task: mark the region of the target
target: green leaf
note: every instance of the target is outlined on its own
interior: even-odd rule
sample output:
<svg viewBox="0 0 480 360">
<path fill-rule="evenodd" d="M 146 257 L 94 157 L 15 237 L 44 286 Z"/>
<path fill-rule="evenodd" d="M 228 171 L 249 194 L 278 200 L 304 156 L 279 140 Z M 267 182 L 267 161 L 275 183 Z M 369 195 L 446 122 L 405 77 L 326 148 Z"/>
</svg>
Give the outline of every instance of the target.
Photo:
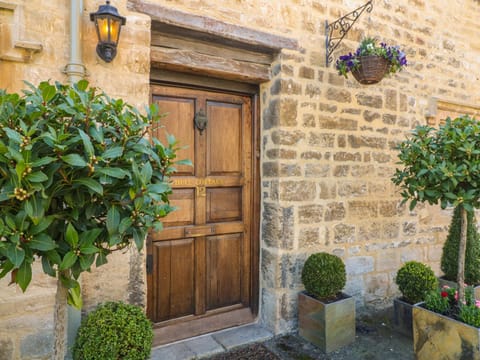
<svg viewBox="0 0 480 360">
<path fill-rule="evenodd" d="M 106 223 L 108 234 L 111 235 L 118 233 L 118 229 L 120 222 L 120 214 L 116 206 L 112 206 L 108 211 L 107 214 L 107 218 Z"/>
<path fill-rule="evenodd" d="M 91 156 L 94 155 L 94 148 L 91 142 L 90 138 L 85 132 L 80 129 L 78 129 L 79 133 L 85 148 L 85 149 L 90 157 Z"/>
<path fill-rule="evenodd" d="M 138 250 L 141 250 L 143 247 L 145 239 L 146 233 L 141 229 L 137 228 L 133 228 L 133 234 L 135 243 Z"/>
<path fill-rule="evenodd" d="M 79 310 L 81 310 L 83 305 L 80 286 L 79 285 L 71 288 L 68 290 L 67 303 L 70 305 Z"/>
<path fill-rule="evenodd" d="M 115 147 L 113 147 L 108 149 L 102 154 L 102 158 L 105 159 L 114 159 L 120 157 L 123 153 L 123 148 L 119 146 Z"/>
<path fill-rule="evenodd" d="M 47 175 L 40 171 L 36 171 L 29 174 L 25 179 L 28 181 L 35 183 L 44 182 L 42 181 L 47 181 L 48 179 Z"/>
<path fill-rule="evenodd" d="M 57 160 L 56 158 L 46 156 L 39 159 L 35 160 L 31 163 L 32 168 L 34 168 L 44 166 L 49 164 Z"/>
<path fill-rule="evenodd" d="M 25 258 L 25 251 L 21 248 L 17 246 L 14 244 L 10 243 L 6 250 L 6 255 L 7 257 L 14 266 L 16 268 L 18 268 L 23 262 Z"/>
<path fill-rule="evenodd" d="M 59 267 L 59 270 L 65 270 L 71 268 L 75 262 L 76 262 L 78 257 L 73 251 L 68 251 L 70 252 L 66 253 Z"/>
<path fill-rule="evenodd" d="M 123 218 L 119 225 L 119 226 L 118 230 L 120 234 L 122 234 L 132 226 L 133 222 L 133 221 L 130 217 L 126 217 L 124 218 Z"/>
<path fill-rule="evenodd" d="M 0 269 L 4 268 L 3 269 L 0 273 L 0 279 L 4 277 L 9 273 L 10 273 L 10 271 L 14 269 L 14 265 L 9 261 L 8 260 L 2 263 L 2 268 L 0 268 Z"/>
<path fill-rule="evenodd" d="M 62 274 L 60 276 L 60 279 L 63 285 L 64 286 L 68 289 L 74 288 L 77 286 L 79 286 L 79 284 L 75 279 L 66 276 Z"/>
<path fill-rule="evenodd" d="M 92 245 L 87 245 L 79 248 L 79 249 L 82 254 L 89 255 L 94 254 L 99 252 L 99 248 L 96 247 Z"/>
<path fill-rule="evenodd" d="M 42 256 L 42 268 L 44 272 L 45 273 L 53 277 L 56 277 L 56 272 L 52 266 L 51 262 L 49 261 L 48 257 L 44 256 Z"/>
<path fill-rule="evenodd" d="M 167 183 L 159 183 L 155 184 L 151 184 L 147 186 L 147 188 L 149 192 L 160 193 L 165 193 L 171 191 L 171 186 Z"/>
<path fill-rule="evenodd" d="M 71 154 L 63 156 L 60 158 L 65 162 L 73 166 L 81 167 L 85 167 L 88 165 L 84 158 L 77 154 Z"/>
<path fill-rule="evenodd" d="M 18 269 L 15 279 L 16 283 L 18 283 L 23 292 L 26 290 L 32 278 L 32 271 L 31 264 L 27 261 L 25 260 Z"/>
<path fill-rule="evenodd" d="M 100 168 L 95 170 L 96 172 L 100 174 L 109 176 L 114 178 L 121 179 L 125 178 L 128 174 L 128 172 L 120 168 L 113 168 L 107 167 L 109 168 Z"/>
<path fill-rule="evenodd" d="M 100 253 L 99 253 L 96 259 L 96 266 L 98 267 L 107 263 L 107 259 L 105 254 L 102 252 Z"/>
<path fill-rule="evenodd" d="M 91 245 L 98 237 L 102 232 L 103 230 L 99 228 L 95 228 L 90 230 L 82 232 L 79 237 L 80 248 L 81 247 Z"/>
<path fill-rule="evenodd" d="M 72 249 L 76 249 L 78 244 L 79 236 L 78 238 L 78 233 L 74 227 L 71 223 L 68 223 L 65 235 L 65 239 Z"/>
<path fill-rule="evenodd" d="M 33 238 L 28 244 L 30 248 L 42 251 L 49 251 L 55 249 L 57 245 L 49 235 L 41 233 Z"/>
<path fill-rule="evenodd" d="M 101 184 L 95 180 L 90 178 L 83 178 L 72 181 L 74 184 L 78 184 L 83 185 L 87 187 L 91 190 L 101 195 L 103 194 L 103 188 Z"/>
<path fill-rule="evenodd" d="M 41 90 L 42 97 L 44 101 L 44 102 L 48 102 L 55 96 L 56 92 L 55 86 L 48 84 L 41 84 L 45 86 L 40 86 Z"/>
<path fill-rule="evenodd" d="M 183 159 L 181 160 L 177 161 L 176 160 L 175 165 L 182 165 L 193 166 L 192 161 L 188 159 Z"/>
<path fill-rule="evenodd" d="M 40 233 L 47 229 L 50 225 L 54 219 L 54 217 L 52 216 L 48 216 L 46 217 L 42 217 L 38 223 L 39 224 L 34 225 L 30 227 L 29 232 L 30 234 L 35 235 Z"/>
<path fill-rule="evenodd" d="M 145 183 L 149 183 L 151 181 L 152 173 L 153 172 L 152 169 L 151 165 L 148 161 L 142 168 L 141 172 L 142 178 Z"/>
<path fill-rule="evenodd" d="M 4 130 L 8 138 L 18 144 L 22 143 L 22 136 L 17 132 L 7 127 L 3 129 Z M 17 158 L 16 160 L 18 161 Z M 10 150 L 10 147 L 9 148 Z"/>
<path fill-rule="evenodd" d="M 90 254 L 86 255 L 81 255 L 79 258 L 80 265 L 83 272 L 84 271 L 89 270 L 95 259 L 95 257 L 93 254 Z"/>
<path fill-rule="evenodd" d="M 75 86 L 76 86 L 77 89 L 81 91 L 85 91 L 87 89 L 88 85 L 89 84 L 87 80 L 81 79 L 83 80 L 78 81 Z"/>
</svg>

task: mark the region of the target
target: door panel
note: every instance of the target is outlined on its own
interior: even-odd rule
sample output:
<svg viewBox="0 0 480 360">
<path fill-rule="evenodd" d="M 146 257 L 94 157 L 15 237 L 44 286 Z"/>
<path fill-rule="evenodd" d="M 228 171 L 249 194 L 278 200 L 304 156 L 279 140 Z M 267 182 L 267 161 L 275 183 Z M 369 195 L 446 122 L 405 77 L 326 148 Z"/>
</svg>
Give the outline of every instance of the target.
<svg viewBox="0 0 480 360">
<path fill-rule="evenodd" d="M 240 221 L 242 218 L 242 189 L 239 187 L 235 188 L 212 188 L 207 190 L 207 223 L 227 221 Z"/>
<path fill-rule="evenodd" d="M 214 309 L 219 307 L 232 305 L 241 303 L 242 282 L 241 275 L 242 271 L 241 264 L 241 255 L 242 238 L 241 234 L 233 234 L 229 235 L 212 237 L 207 238 L 207 277 L 209 280 L 207 283 L 207 310 Z"/>
<path fill-rule="evenodd" d="M 179 159 L 188 158 L 194 161 L 194 167 L 181 166 L 171 179 L 173 192 L 170 202 L 179 209 L 164 218 L 164 230 L 150 233 L 147 243 L 147 256 L 151 256 L 153 263 L 147 275 L 147 313 L 155 324 L 156 344 L 172 341 L 218 329 L 250 322 L 254 319 L 252 296 L 253 273 L 252 268 L 256 269 L 252 262 L 252 209 L 254 205 L 252 189 L 252 149 L 253 145 L 251 97 L 247 96 L 164 86 L 152 86 L 152 101 L 158 104 L 161 112 L 167 114 L 162 122 L 165 127 L 152 129 L 152 136 L 164 141 L 166 133 L 173 134 L 186 149 L 177 155 Z M 194 118 L 200 111 L 207 116 L 206 128 L 202 130 L 195 127 Z"/>
<path fill-rule="evenodd" d="M 158 302 L 156 307 L 154 316 L 158 321 L 162 321 L 194 313 L 194 298 L 193 294 L 194 288 L 194 244 L 193 239 L 183 239 L 175 241 L 155 242 L 153 247 L 154 254 L 153 259 L 158 276 L 158 291 L 155 295 Z M 182 259 L 181 263 L 177 259 Z"/>
<path fill-rule="evenodd" d="M 208 103 L 208 112 L 210 123 L 208 134 L 209 135 L 208 148 L 207 175 L 240 175 L 242 170 L 242 150 L 243 146 L 242 142 L 241 115 L 241 107 L 235 104 L 217 103 Z M 218 156 L 219 152 L 223 156 Z"/>
<path fill-rule="evenodd" d="M 159 96 L 160 97 L 156 97 L 156 102 L 159 106 L 161 112 L 166 115 L 159 123 L 166 128 L 161 128 L 153 129 L 155 136 L 162 141 L 162 143 L 166 144 L 166 133 L 174 134 L 180 144 L 193 144 L 195 134 L 193 126 L 185 127 L 182 123 L 175 120 L 180 117 L 187 117 L 193 119 L 195 110 L 195 100 L 190 98 L 171 97 L 171 98 Z M 194 147 L 190 146 L 186 146 L 178 151 L 177 156 L 181 159 L 190 159 L 193 164 L 195 160 L 194 151 Z M 177 167 L 177 175 L 193 175 L 194 167 L 181 165 Z M 168 131 L 163 130 L 168 129 Z"/>
</svg>

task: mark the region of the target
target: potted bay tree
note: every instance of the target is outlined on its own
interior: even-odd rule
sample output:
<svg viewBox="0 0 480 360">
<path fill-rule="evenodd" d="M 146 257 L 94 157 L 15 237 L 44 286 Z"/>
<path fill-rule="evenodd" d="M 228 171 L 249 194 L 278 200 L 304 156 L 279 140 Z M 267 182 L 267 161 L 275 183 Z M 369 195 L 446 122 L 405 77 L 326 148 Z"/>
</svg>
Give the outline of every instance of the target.
<svg viewBox="0 0 480 360">
<path fill-rule="evenodd" d="M 0 278 L 8 275 L 25 292 L 32 279 L 32 264 L 40 260 L 44 272 L 58 279 L 55 313 L 55 336 L 54 359 L 65 359 L 66 307 L 68 303 L 78 308 L 82 306 L 79 278 L 81 273 L 104 264 L 111 253 L 132 247 L 142 249 L 147 232 L 151 228 L 161 229 L 161 218 L 173 210 L 167 196 L 172 192 L 167 178 L 174 170 L 177 146 L 174 137 L 168 137 L 168 145 L 146 136 L 152 127 L 158 126 L 159 114 L 156 106 L 151 106 L 144 115 L 120 99 L 112 99 L 83 80 L 72 86 L 42 82 L 38 87 L 30 85 L 23 95 L 0 91 Z"/>
<path fill-rule="evenodd" d="M 414 342 L 414 349 L 418 359 L 448 358 L 480 358 L 480 331 L 476 326 L 480 324 L 476 319 L 480 318 L 480 310 L 474 302 L 465 300 L 465 266 L 468 214 L 473 214 L 475 209 L 480 207 L 480 122 L 466 115 L 453 119 L 447 118 L 445 124 L 437 128 L 426 126 L 418 126 L 409 138 L 399 145 L 399 158 L 403 168 L 397 169 L 392 179 L 402 190 L 401 194 L 405 201 L 410 200 L 410 209 L 414 208 L 418 202 L 425 202 L 433 205 L 439 203 L 442 208 L 449 206 L 457 207 L 460 214 L 460 236 L 457 260 L 457 292 L 454 296 L 447 291 L 433 292 L 431 297 L 427 297 L 430 310 L 421 305 L 416 305 L 413 310 Z M 452 340 L 446 343 L 445 338 Z M 442 309 L 441 313 L 435 310 Z"/>
<path fill-rule="evenodd" d="M 348 344 L 355 340 L 355 302 L 354 298 L 341 292 L 346 284 L 346 272 L 344 263 L 337 255 L 322 252 L 310 255 L 307 259 L 302 270 L 302 282 L 305 287 L 305 291 L 299 293 L 298 305 L 299 325 L 299 335 L 317 346 L 323 351 L 328 353 Z"/>
</svg>

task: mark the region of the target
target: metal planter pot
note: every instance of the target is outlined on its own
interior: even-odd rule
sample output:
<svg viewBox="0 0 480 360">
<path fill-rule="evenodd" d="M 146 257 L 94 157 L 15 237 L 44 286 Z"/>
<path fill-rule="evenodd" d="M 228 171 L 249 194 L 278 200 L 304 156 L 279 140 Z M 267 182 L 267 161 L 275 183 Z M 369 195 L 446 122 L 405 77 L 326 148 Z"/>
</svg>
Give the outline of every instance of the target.
<svg viewBox="0 0 480 360">
<path fill-rule="evenodd" d="M 325 303 L 308 295 L 302 291 L 299 295 L 298 309 L 299 317 L 299 335 L 314 344 L 326 353 L 331 352 L 351 343 L 355 340 L 355 301 L 353 297 L 344 294 L 343 298 L 337 301 Z"/>
<path fill-rule="evenodd" d="M 423 308 L 421 303 L 414 305 L 413 311 L 413 329 L 414 349 L 415 355 L 417 360 L 449 359 L 459 359 L 480 360 L 480 329 Z"/>
</svg>

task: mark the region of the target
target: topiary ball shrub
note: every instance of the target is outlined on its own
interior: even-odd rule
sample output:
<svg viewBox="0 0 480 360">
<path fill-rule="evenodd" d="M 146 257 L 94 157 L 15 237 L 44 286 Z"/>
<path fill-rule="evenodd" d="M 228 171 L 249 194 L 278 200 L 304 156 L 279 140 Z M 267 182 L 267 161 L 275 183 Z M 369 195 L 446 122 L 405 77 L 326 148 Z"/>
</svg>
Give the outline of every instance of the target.
<svg viewBox="0 0 480 360">
<path fill-rule="evenodd" d="M 413 304 L 424 301 L 425 297 L 429 292 L 438 288 L 438 281 L 432 269 L 428 265 L 415 261 L 408 261 L 398 271 L 395 281 L 399 288 L 403 296 L 404 300 L 411 304 Z"/>
<path fill-rule="evenodd" d="M 119 359 L 128 360 L 146 360 L 150 355 L 153 337 L 153 332 L 151 323 L 147 318 L 142 309 L 137 306 L 118 302 L 108 302 L 100 305 L 83 320 L 77 334 L 73 350 L 73 360 L 115 360 Z"/>
<path fill-rule="evenodd" d="M 346 272 L 344 262 L 337 256 L 323 252 L 310 255 L 306 261 L 302 270 L 302 281 L 308 294 L 320 299 L 327 299 L 336 297 L 339 292 L 343 289 L 346 283 Z"/>
<path fill-rule="evenodd" d="M 444 274 L 444 279 L 457 282 L 459 244 L 461 235 L 461 217 L 460 208 L 457 206 L 454 211 L 446 240 L 443 247 L 441 262 L 441 269 Z M 473 286 L 480 284 L 480 236 L 476 228 L 476 220 L 474 214 L 467 212 L 467 238 L 465 258 L 465 283 Z"/>
</svg>

